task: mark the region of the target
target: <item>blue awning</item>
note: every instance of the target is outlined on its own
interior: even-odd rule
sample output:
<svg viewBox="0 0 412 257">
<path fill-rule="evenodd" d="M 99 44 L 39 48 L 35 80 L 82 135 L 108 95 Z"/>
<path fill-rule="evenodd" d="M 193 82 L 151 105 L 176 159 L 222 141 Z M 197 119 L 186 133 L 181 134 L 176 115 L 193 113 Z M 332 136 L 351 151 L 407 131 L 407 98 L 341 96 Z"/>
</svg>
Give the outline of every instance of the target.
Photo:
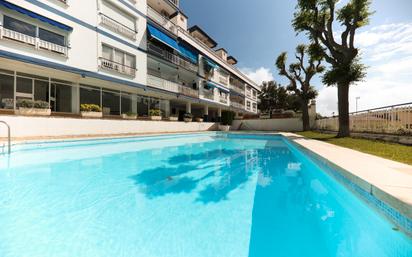
<svg viewBox="0 0 412 257">
<path fill-rule="evenodd" d="M 208 86 L 217 88 L 228 93 L 230 93 L 230 90 L 216 83 L 209 81 L 207 81 Z"/>
<path fill-rule="evenodd" d="M 38 14 L 16 5 L 3 0 L 0 0 L 0 5 L 23 14 L 51 25 L 67 31 L 71 31 L 74 29 L 71 27 L 66 25 L 48 18 L 44 16 Z"/>
<path fill-rule="evenodd" d="M 160 30 L 150 24 L 147 24 L 148 28 L 148 31 L 152 37 L 167 45 L 175 50 L 180 52 L 179 47 L 176 41 L 176 40 L 164 33 Z"/>
<path fill-rule="evenodd" d="M 198 63 L 198 54 L 181 44 L 179 42 L 178 46 L 179 48 L 179 53 L 180 51 L 181 55 L 189 59 L 190 61 L 194 63 Z"/>
<path fill-rule="evenodd" d="M 214 62 L 208 58 L 207 57 L 203 57 L 206 63 L 206 64 L 215 69 L 216 69 L 220 67 Z"/>
</svg>

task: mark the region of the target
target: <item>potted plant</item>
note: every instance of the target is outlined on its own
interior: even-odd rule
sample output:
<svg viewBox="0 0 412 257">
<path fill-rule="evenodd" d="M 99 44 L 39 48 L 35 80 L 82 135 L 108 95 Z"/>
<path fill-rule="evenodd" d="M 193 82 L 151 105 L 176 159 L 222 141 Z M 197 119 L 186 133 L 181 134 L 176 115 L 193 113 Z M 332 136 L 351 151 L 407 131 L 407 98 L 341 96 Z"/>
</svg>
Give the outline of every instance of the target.
<svg viewBox="0 0 412 257">
<path fill-rule="evenodd" d="M 197 117 L 195 118 L 196 122 L 203 122 L 203 118 L 199 117 Z"/>
<path fill-rule="evenodd" d="M 193 115 L 190 113 L 185 113 L 184 116 L 184 121 L 187 122 L 192 122 L 193 118 Z"/>
<path fill-rule="evenodd" d="M 221 124 L 218 125 L 220 131 L 229 131 L 234 119 L 235 115 L 235 113 L 231 112 L 222 112 Z"/>
<path fill-rule="evenodd" d="M 19 108 L 15 111 L 16 114 L 21 115 L 25 115 L 44 116 L 49 116 L 51 115 L 51 111 L 49 103 L 44 101 L 36 101 L 29 99 L 18 99 L 15 105 Z"/>
<path fill-rule="evenodd" d="M 132 120 L 138 119 L 137 118 L 137 114 L 133 112 L 127 112 L 125 113 L 124 113 L 121 115 L 123 119 Z"/>
<path fill-rule="evenodd" d="M 153 109 L 149 110 L 149 118 L 152 120 L 158 120 L 156 121 L 162 120 L 162 115 L 161 117 L 162 113 L 161 110 L 156 109 Z"/>
<path fill-rule="evenodd" d="M 95 104 L 82 104 L 80 105 L 81 117 L 90 118 L 102 118 L 103 116 L 102 110 L 101 107 Z"/>
<path fill-rule="evenodd" d="M 168 118 L 169 121 L 178 121 L 178 116 L 176 115 L 170 115 Z"/>
</svg>

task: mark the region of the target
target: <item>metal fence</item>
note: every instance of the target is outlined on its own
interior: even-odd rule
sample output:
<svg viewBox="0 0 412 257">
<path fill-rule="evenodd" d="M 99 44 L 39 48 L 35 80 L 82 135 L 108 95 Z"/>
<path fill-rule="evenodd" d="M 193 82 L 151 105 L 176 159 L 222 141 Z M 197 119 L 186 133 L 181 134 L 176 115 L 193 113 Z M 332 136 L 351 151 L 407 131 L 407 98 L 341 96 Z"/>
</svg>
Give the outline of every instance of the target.
<svg viewBox="0 0 412 257">
<path fill-rule="evenodd" d="M 353 132 L 381 133 L 388 134 L 403 134 L 412 135 L 412 102 L 407 103 L 371 109 L 350 113 L 350 130 Z M 316 120 L 316 128 L 321 130 L 338 131 L 339 125 L 337 116 L 335 117 L 330 117 Z"/>
</svg>

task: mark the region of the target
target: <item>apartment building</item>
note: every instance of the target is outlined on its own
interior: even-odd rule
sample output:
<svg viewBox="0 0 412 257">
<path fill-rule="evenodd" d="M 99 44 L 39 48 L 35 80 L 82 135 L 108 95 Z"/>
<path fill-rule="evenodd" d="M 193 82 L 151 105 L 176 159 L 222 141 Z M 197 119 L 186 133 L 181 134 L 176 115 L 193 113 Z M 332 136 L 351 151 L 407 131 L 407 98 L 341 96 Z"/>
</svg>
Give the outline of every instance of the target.
<svg viewBox="0 0 412 257">
<path fill-rule="evenodd" d="M 139 117 L 147 117 L 150 109 L 161 109 L 163 117 L 174 116 L 182 117 L 186 112 L 216 122 L 221 116 L 222 111 L 234 111 L 240 115 L 246 113 L 257 113 L 257 100 L 258 86 L 235 67 L 237 61 L 222 48 L 218 48 L 216 42 L 198 26 L 188 27 L 188 17 L 179 9 L 179 0 L 107 0 L 85 1 L 63 0 L 0 0 L 0 112 L 13 112 L 19 99 L 43 100 L 50 103 L 53 115 L 78 115 L 82 104 L 96 104 L 102 107 L 104 117 L 117 117 L 124 113 L 130 112 L 137 113 Z"/>
</svg>

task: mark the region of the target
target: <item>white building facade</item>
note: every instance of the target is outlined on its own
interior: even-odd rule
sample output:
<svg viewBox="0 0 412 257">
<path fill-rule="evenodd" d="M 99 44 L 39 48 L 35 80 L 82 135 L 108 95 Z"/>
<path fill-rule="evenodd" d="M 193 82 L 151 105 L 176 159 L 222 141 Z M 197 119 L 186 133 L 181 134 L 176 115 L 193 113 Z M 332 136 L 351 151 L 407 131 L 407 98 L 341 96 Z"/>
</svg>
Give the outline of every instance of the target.
<svg viewBox="0 0 412 257">
<path fill-rule="evenodd" d="M 227 55 L 224 49 L 215 50 L 217 44 L 198 27 L 187 28 L 187 17 L 180 11 L 178 0 L 107 0 L 87 1 L 65 0 L 0 0 L 0 112 L 15 112 L 19 99 L 41 100 L 49 103 L 53 115 L 75 116 L 79 114 L 81 104 L 95 104 L 101 107 L 105 117 L 117 117 L 125 113 L 135 113 L 140 117 L 148 117 L 150 110 L 161 110 L 163 117 L 175 116 L 181 119 L 185 113 L 191 113 L 196 117 L 204 118 L 211 121 L 218 121 L 224 111 L 232 111 L 240 114 L 257 113 L 257 102 L 258 86 L 234 67 L 236 59 Z"/>
</svg>

